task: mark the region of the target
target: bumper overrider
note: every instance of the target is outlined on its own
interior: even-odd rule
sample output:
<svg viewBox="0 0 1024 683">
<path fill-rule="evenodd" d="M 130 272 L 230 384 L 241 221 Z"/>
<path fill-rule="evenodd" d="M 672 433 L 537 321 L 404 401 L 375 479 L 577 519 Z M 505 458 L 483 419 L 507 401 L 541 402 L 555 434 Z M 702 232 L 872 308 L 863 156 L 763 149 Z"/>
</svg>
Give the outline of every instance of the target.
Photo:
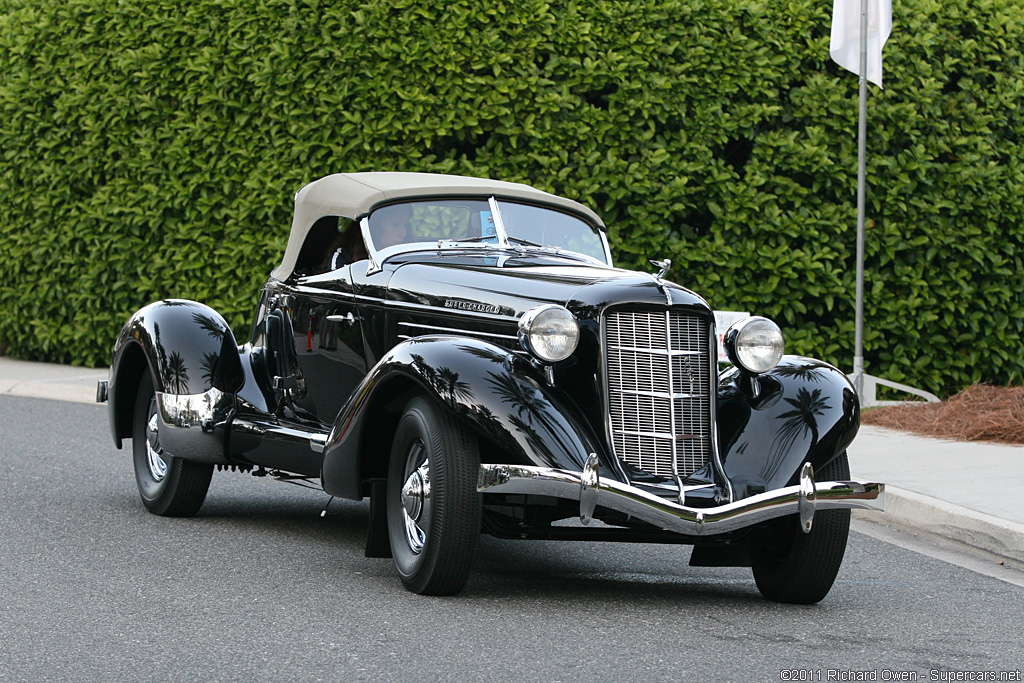
<svg viewBox="0 0 1024 683">
<path fill-rule="evenodd" d="M 499 464 L 482 464 L 477 487 L 480 492 L 541 495 L 580 501 L 580 521 L 589 523 L 597 507 L 615 510 L 669 531 L 692 536 L 717 534 L 736 530 L 778 517 L 797 514 L 804 533 L 810 532 L 815 510 L 851 508 L 885 510 L 885 485 L 881 483 L 856 481 L 815 482 L 811 465 L 806 462 L 801 471 L 799 484 L 770 491 L 716 507 L 692 508 L 664 499 L 632 486 L 598 476 L 598 457 L 592 454 L 581 472 L 530 466 Z"/>
</svg>

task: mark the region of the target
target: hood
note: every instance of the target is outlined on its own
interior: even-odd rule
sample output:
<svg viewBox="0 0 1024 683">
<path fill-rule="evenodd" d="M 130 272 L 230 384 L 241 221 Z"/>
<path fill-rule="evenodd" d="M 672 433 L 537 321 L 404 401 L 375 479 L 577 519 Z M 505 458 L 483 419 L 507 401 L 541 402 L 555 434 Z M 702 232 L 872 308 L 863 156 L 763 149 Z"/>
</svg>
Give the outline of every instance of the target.
<svg viewBox="0 0 1024 683">
<path fill-rule="evenodd" d="M 492 251 L 485 254 L 449 253 L 411 254 L 388 262 L 396 267 L 388 286 L 388 299 L 392 301 L 469 311 L 516 319 L 535 306 L 549 302 L 565 306 L 579 317 L 596 319 L 604 308 L 615 304 L 666 305 L 688 305 L 710 310 L 706 302 L 693 292 L 674 283 L 644 273 L 596 265 L 557 255 L 520 255 L 496 254 Z"/>
</svg>

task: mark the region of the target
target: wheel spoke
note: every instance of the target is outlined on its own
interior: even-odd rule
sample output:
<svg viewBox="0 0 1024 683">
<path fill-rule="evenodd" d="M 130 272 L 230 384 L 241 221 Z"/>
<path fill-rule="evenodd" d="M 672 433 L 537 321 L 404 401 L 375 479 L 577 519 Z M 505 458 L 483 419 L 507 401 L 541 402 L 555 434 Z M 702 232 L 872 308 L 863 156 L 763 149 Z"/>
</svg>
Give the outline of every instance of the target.
<svg viewBox="0 0 1024 683">
<path fill-rule="evenodd" d="M 167 469 L 167 465 L 159 453 L 152 448 L 147 442 L 147 459 L 150 472 L 154 480 L 158 482 L 163 480 L 166 475 Z"/>
<path fill-rule="evenodd" d="M 419 554 L 425 545 L 426 539 L 426 534 L 406 513 L 404 517 L 406 536 L 406 540 L 409 545 L 411 551 L 415 554 Z"/>
<path fill-rule="evenodd" d="M 151 404 L 151 412 L 150 417 L 147 423 L 146 445 L 147 455 L 147 462 L 150 474 L 156 483 L 162 481 L 166 475 L 168 467 L 167 463 L 162 456 L 163 454 L 159 439 L 159 423 L 155 408 L 155 399 Z"/>
</svg>

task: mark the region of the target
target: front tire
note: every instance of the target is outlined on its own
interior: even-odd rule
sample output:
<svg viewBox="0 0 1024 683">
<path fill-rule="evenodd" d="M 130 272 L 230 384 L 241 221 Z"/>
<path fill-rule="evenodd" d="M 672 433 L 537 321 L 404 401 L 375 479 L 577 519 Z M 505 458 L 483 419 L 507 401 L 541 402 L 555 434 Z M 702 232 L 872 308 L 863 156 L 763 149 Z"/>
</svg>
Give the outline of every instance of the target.
<svg viewBox="0 0 1024 683">
<path fill-rule="evenodd" d="M 143 503 L 151 513 L 162 516 L 183 517 L 195 515 L 205 499 L 212 477 L 213 465 L 192 462 L 173 457 L 163 450 L 160 440 L 160 422 L 157 412 L 156 398 L 151 376 L 146 372 L 140 383 L 134 414 L 133 427 L 133 460 L 137 484 Z"/>
<path fill-rule="evenodd" d="M 752 571 L 758 588 L 765 598 L 778 602 L 797 604 L 813 604 L 823 599 L 831 589 L 843 560 L 848 538 L 851 515 L 850 509 L 822 510 L 814 514 L 811 531 L 803 534 L 795 515 L 776 519 L 768 539 L 751 548 Z M 844 452 L 820 470 L 816 479 L 823 481 L 834 481 L 848 480 L 850 476 L 847 454 Z"/>
<path fill-rule="evenodd" d="M 418 397 L 411 400 L 397 426 L 391 452 L 387 488 L 387 515 L 389 539 L 395 564 L 405 588 L 415 593 L 427 595 L 450 595 L 461 591 L 469 577 L 481 529 L 481 495 L 476 489 L 479 472 L 479 451 L 475 437 L 449 414 L 424 398 Z"/>
</svg>

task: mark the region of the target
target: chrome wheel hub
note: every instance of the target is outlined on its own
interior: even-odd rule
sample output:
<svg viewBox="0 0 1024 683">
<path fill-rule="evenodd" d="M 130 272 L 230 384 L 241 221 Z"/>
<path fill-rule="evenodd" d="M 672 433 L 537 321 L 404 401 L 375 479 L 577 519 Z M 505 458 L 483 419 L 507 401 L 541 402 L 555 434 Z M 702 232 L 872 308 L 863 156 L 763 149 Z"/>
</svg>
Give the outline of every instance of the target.
<svg viewBox="0 0 1024 683">
<path fill-rule="evenodd" d="M 151 412 L 146 429 L 146 439 L 147 461 L 149 472 L 154 481 L 159 482 L 163 480 L 167 473 L 168 466 L 163 457 L 163 453 L 159 439 L 159 426 L 158 417 L 155 410 L 155 400 L 151 407 Z"/>
<path fill-rule="evenodd" d="M 415 521 L 418 521 L 423 507 L 423 478 L 418 470 L 411 474 L 405 483 L 402 490 L 402 500 L 403 506 L 408 517 Z"/>
<path fill-rule="evenodd" d="M 424 457 L 422 444 L 415 444 L 410 451 L 406 468 L 408 474 L 401 490 L 401 499 L 406 538 L 410 550 L 415 554 L 419 554 L 424 548 L 429 528 L 431 500 L 429 460 Z"/>
</svg>

